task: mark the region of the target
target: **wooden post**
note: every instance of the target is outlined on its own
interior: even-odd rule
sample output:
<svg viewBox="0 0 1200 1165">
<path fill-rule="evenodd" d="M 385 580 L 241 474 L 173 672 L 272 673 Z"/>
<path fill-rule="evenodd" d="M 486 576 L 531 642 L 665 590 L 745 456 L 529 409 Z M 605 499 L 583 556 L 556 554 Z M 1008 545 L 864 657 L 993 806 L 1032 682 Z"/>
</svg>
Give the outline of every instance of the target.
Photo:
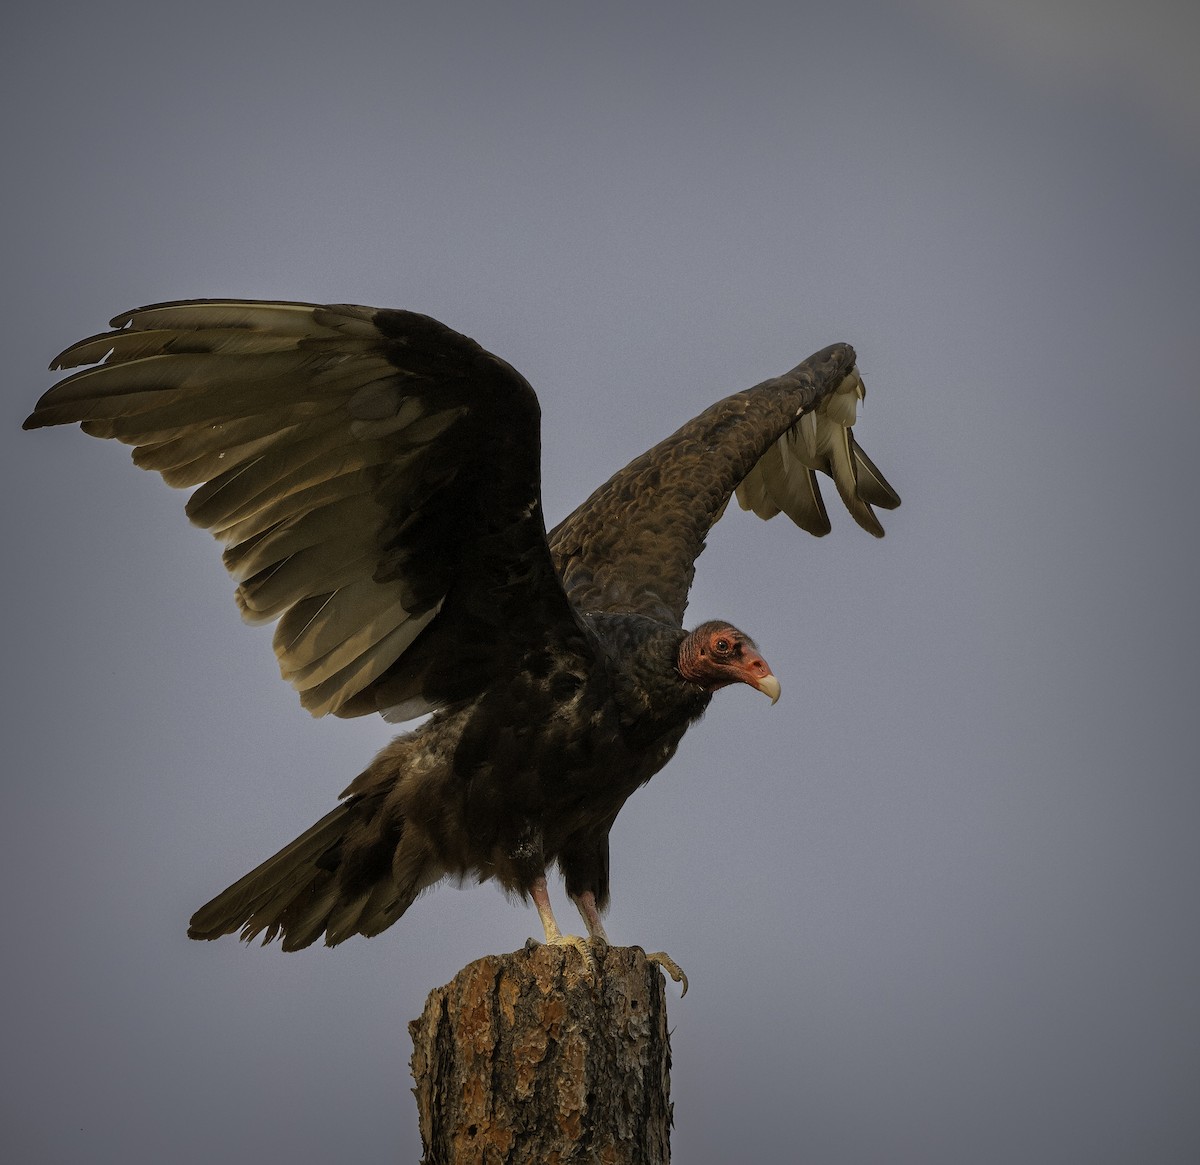
<svg viewBox="0 0 1200 1165">
<path fill-rule="evenodd" d="M 558 1165 L 576 1161 L 612 1165 L 665 1165 L 669 1160 L 669 1131 L 673 1115 L 668 1092 L 670 1058 L 663 975 L 639 948 L 610 947 L 600 955 L 594 982 L 588 982 L 585 958 L 573 948 L 532 946 L 510 954 L 486 957 L 467 966 L 448 984 L 431 992 L 421 1018 L 409 1024 L 414 1046 L 411 1064 L 424 1150 L 423 1165 Z"/>
</svg>

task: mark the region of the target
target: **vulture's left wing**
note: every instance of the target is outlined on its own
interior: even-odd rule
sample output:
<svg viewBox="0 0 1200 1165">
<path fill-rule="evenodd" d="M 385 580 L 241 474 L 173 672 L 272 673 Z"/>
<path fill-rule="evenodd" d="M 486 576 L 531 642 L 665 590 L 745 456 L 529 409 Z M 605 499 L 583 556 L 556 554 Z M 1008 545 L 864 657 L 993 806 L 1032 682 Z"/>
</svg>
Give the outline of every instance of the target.
<svg viewBox="0 0 1200 1165">
<path fill-rule="evenodd" d="M 877 537 L 884 533 L 871 507 L 896 508 L 901 500 L 858 445 L 851 430 L 864 389 L 851 346 L 839 343 L 817 353 L 787 374 L 721 400 L 616 474 L 549 534 L 551 549 L 570 598 L 580 610 L 640 613 L 681 624 L 694 574 L 694 563 L 735 489 L 740 504 L 766 520 L 783 511 L 805 531 L 821 537 L 831 529 L 815 475 L 819 471 L 831 476 L 844 503 L 857 522 Z"/>
<path fill-rule="evenodd" d="M 519 373 L 472 341 L 423 315 L 348 305 L 206 300 L 157 304 L 116 317 L 113 330 L 73 345 L 54 362 L 55 369 L 94 365 L 62 381 L 42 397 L 25 427 L 81 422 L 85 432 L 135 445 L 134 460 L 175 486 L 198 486 L 186 506 L 189 517 L 225 543 L 224 563 L 238 581 L 237 601 L 249 622 L 279 620 L 273 641 L 282 672 L 313 714 L 357 715 L 378 710 L 398 720 L 470 696 L 499 679 L 530 646 L 581 642 L 579 627 L 549 558 L 540 501 L 540 411 L 534 392 Z"/>
</svg>

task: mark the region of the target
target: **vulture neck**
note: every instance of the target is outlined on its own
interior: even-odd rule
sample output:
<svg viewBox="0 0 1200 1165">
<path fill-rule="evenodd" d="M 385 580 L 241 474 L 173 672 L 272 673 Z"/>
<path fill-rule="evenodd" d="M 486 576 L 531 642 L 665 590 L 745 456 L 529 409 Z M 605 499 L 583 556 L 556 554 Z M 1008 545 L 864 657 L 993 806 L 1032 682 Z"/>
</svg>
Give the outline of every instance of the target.
<svg viewBox="0 0 1200 1165">
<path fill-rule="evenodd" d="M 683 678 L 678 669 L 679 647 L 685 637 L 685 631 L 637 614 L 588 613 L 585 617 L 600 643 L 615 701 L 621 713 L 621 722 L 632 745 L 645 746 L 671 736 L 676 743 L 687 728 L 705 712 L 711 699 L 711 692 Z"/>
</svg>

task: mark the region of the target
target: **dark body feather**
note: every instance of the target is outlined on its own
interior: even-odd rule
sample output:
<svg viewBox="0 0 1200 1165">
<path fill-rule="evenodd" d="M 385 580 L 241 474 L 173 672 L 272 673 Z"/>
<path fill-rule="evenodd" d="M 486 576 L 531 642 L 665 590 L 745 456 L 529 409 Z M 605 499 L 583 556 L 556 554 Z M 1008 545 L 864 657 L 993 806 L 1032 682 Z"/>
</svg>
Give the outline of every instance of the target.
<svg viewBox="0 0 1200 1165">
<path fill-rule="evenodd" d="M 593 934 L 609 895 L 608 831 L 628 796 L 666 764 L 717 688 L 744 681 L 777 698 L 779 687 L 749 638 L 722 622 L 685 632 L 681 624 L 697 555 L 732 494 L 764 518 L 782 511 L 814 534 L 829 528 L 814 471 L 826 471 L 859 524 L 881 535 L 871 508 L 900 502 L 850 432 L 862 385 L 848 345 L 829 347 L 784 376 L 720 401 L 613 477 L 547 537 L 540 507 L 539 405 L 530 386 L 507 364 L 427 316 L 343 305 L 192 300 L 140 309 L 112 321 L 117 330 L 68 348 L 54 367 L 92 365 L 49 390 L 25 425 L 81 422 L 84 431 L 135 445 L 134 460 L 175 485 L 195 485 L 188 516 L 221 538 L 246 619 L 279 619 L 274 642 L 282 670 L 313 714 L 433 716 L 383 750 L 322 821 L 195 913 L 189 934 L 282 937 L 285 949 L 378 933 L 397 920 L 421 890 L 446 876 L 489 878 L 544 905 L 544 872 L 557 863 Z"/>
</svg>

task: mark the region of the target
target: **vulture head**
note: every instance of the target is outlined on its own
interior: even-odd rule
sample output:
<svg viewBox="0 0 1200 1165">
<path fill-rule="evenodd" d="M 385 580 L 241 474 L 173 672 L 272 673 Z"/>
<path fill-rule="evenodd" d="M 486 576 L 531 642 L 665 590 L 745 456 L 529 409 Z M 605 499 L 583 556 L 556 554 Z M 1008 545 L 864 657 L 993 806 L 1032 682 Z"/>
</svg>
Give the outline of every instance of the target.
<svg viewBox="0 0 1200 1165">
<path fill-rule="evenodd" d="M 768 695 L 774 705 L 780 697 L 781 687 L 752 639 L 734 627 L 719 621 L 710 621 L 702 624 L 686 635 L 679 647 L 678 670 L 684 679 L 699 685 L 710 692 L 734 683 L 745 683 Z"/>
</svg>

